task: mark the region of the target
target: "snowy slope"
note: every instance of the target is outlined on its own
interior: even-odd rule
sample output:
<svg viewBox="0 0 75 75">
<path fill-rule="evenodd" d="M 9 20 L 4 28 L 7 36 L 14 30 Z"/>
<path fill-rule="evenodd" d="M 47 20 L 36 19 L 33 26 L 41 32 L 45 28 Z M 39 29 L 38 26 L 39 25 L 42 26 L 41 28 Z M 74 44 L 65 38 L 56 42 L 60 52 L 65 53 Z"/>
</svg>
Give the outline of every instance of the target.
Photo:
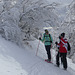
<svg viewBox="0 0 75 75">
<path fill-rule="evenodd" d="M 73 70 L 69 68 L 68 71 L 65 71 L 61 69 L 56 67 L 52 64 L 49 64 L 47 63 L 43 61 L 45 60 L 40 57 L 35 55 L 35 53 L 32 46 L 32 48 L 26 46 L 25 50 L 21 48 L 20 48 L 14 44 L 5 40 L 1 38 L 0 39 L 0 74 L 3 75 L 60 75 L 61 72 L 61 75 L 75 75 L 74 71 Z M 34 48 L 36 48 L 35 46 Z M 37 42 L 36 43 L 37 45 Z"/>
</svg>

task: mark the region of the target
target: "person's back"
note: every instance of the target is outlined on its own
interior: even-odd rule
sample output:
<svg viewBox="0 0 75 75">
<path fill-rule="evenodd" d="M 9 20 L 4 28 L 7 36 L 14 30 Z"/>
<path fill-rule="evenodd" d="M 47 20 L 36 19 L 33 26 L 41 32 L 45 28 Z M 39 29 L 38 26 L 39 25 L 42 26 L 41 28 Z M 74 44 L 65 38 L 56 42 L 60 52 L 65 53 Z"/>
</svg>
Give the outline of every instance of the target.
<svg viewBox="0 0 75 75">
<path fill-rule="evenodd" d="M 62 37 L 60 40 L 59 46 L 60 44 L 59 51 L 61 53 L 67 53 L 67 39 L 66 39 Z"/>
<path fill-rule="evenodd" d="M 47 45 L 51 45 L 52 41 L 53 41 L 51 36 L 48 32 L 48 34 L 44 33 L 43 36 L 42 43 L 44 40 L 44 44 Z"/>
</svg>

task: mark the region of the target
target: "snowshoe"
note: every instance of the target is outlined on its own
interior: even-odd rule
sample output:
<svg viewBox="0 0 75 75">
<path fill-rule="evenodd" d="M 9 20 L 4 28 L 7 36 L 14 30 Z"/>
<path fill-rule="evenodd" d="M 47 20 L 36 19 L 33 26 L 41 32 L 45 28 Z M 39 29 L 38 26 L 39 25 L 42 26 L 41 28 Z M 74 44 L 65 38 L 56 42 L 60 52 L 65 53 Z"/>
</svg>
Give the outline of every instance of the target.
<svg viewBox="0 0 75 75">
<path fill-rule="evenodd" d="M 49 59 L 45 59 L 46 62 L 48 63 L 52 63 Z"/>
</svg>

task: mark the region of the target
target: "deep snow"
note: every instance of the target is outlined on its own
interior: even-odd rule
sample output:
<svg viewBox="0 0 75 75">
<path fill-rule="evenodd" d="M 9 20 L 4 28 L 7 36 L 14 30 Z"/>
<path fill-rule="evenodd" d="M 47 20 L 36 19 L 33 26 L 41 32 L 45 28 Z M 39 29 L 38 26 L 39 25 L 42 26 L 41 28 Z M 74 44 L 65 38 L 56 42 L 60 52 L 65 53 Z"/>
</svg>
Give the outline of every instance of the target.
<svg viewBox="0 0 75 75">
<path fill-rule="evenodd" d="M 4 39 L 0 37 L 0 75 L 60 75 L 61 72 L 61 75 L 75 75 L 75 74 L 74 70 L 71 69 L 75 69 L 75 68 L 70 67 L 73 66 L 75 66 L 75 64 L 69 63 L 71 64 L 68 69 L 69 70 L 65 71 L 61 68 L 58 68 L 54 66 L 54 64 L 47 63 L 43 60 L 46 58 L 47 58 L 46 53 L 44 47 L 44 45 L 40 42 L 39 48 L 40 47 L 38 50 L 39 50 L 37 56 L 36 55 L 37 46 L 39 41 L 37 40 L 26 43 L 29 45 L 25 45 L 25 49 L 23 49 L 17 46 L 17 45 L 5 40 Z M 54 59 L 53 60 L 53 62 L 55 62 Z M 53 51 L 52 53 L 54 53 Z M 53 57 L 54 57 L 53 55 L 52 59 Z M 69 61 L 70 63 L 70 60 Z"/>
</svg>

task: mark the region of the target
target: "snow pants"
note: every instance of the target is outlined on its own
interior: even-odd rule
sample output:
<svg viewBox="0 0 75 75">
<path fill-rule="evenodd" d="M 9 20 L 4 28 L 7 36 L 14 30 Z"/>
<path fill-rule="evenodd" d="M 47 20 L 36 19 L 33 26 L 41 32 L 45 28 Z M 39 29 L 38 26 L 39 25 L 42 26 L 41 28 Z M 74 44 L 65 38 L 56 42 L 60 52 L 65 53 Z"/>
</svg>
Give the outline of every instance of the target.
<svg viewBox="0 0 75 75">
<path fill-rule="evenodd" d="M 67 69 L 67 57 L 66 59 L 67 53 L 59 53 L 59 51 L 56 57 L 56 63 L 58 67 L 60 64 L 59 58 L 61 58 L 61 63 L 63 64 L 63 68 L 66 69 Z"/>
<path fill-rule="evenodd" d="M 47 47 L 45 44 L 45 48 L 47 52 L 48 59 L 51 61 L 51 53 L 50 48 L 51 50 L 51 45 L 47 45 Z"/>
</svg>

